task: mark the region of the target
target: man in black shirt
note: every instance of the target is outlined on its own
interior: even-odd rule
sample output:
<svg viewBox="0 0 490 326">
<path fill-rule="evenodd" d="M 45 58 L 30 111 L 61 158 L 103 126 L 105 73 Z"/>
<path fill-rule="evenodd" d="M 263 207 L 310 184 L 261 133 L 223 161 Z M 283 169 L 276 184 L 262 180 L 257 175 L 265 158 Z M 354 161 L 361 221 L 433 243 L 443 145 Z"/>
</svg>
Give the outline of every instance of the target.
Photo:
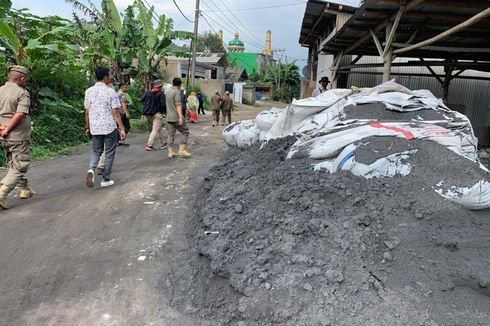
<svg viewBox="0 0 490 326">
<path fill-rule="evenodd" d="M 144 94 L 141 100 L 143 101 L 144 105 L 143 115 L 148 116 L 148 118 L 152 120 L 152 129 L 145 149 L 152 152 L 154 139 L 157 138 L 161 149 L 165 148 L 167 144 L 163 141 L 162 130 L 163 120 L 166 114 L 166 104 L 165 95 L 163 91 L 162 92 L 163 82 L 160 80 L 154 80 L 152 89 Z"/>
</svg>

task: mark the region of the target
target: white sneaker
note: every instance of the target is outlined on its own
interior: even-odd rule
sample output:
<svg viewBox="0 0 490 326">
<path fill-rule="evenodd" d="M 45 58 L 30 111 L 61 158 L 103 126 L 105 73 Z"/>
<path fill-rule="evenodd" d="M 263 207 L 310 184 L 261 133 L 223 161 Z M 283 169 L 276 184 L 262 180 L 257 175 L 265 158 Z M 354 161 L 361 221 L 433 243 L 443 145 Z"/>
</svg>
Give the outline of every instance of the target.
<svg viewBox="0 0 490 326">
<path fill-rule="evenodd" d="M 87 187 L 92 188 L 94 187 L 94 173 L 93 169 L 90 169 L 87 171 L 86 182 Z"/>
<path fill-rule="evenodd" d="M 109 187 L 113 185 L 114 185 L 114 181 L 113 180 L 103 181 L 105 180 L 101 181 L 101 188 Z"/>
</svg>

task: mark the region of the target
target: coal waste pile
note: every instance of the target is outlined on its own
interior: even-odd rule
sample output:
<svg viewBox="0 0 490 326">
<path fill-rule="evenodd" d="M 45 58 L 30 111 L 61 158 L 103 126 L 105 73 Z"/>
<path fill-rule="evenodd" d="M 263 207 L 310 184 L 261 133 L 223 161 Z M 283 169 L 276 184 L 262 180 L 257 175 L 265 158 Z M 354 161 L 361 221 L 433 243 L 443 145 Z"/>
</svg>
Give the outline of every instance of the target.
<svg viewBox="0 0 490 326">
<path fill-rule="evenodd" d="M 273 109 L 262 112 L 253 120 L 237 122 L 224 130 L 224 137 L 229 147 L 217 165 L 211 169 L 202 184 L 195 207 L 195 222 L 192 226 L 192 234 L 198 252 L 208 263 L 193 279 L 213 275 L 229 288 L 218 293 L 220 303 L 211 309 L 203 303 L 195 308 L 222 325 L 489 325 L 490 315 L 490 194 L 489 171 L 479 162 L 476 137 L 467 117 L 450 109 L 426 90 L 412 91 L 392 81 L 369 89 L 343 89 L 329 90 L 318 97 L 295 101 L 285 109 Z"/>
<path fill-rule="evenodd" d="M 323 170 L 313 171 L 310 158 L 286 160 L 287 152 L 296 140 L 290 137 L 271 141 L 262 147 L 256 144 L 247 150 L 232 148 L 228 150 L 222 163 L 212 169 L 204 182 L 199 202 L 195 237 L 200 253 L 209 259 L 212 272 L 228 280 L 230 286 L 241 295 L 237 298 L 232 296 L 215 313 L 230 316 L 226 324 L 240 325 L 487 325 L 490 317 L 490 217 L 487 212 L 470 211 L 446 200 L 427 186 L 424 176 L 435 180 L 458 163 L 466 163 L 467 176 L 457 176 L 455 181 L 471 184 L 478 177 L 479 167 L 465 158 L 445 161 L 441 165 L 423 164 L 433 152 L 448 154 L 449 150 L 436 143 L 420 141 L 410 145 L 420 150 L 414 155 L 413 173 L 408 176 L 378 179 L 367 179 L 345 171 L 331 174 Z M 387 148 L 387 138 L 396 147 L 407 140 L 375 136 L 371 141 L 381 148 Z M 366 162 L 372 161 L 371 153 L 359 148 L 359 156 Z"/>
</svg>

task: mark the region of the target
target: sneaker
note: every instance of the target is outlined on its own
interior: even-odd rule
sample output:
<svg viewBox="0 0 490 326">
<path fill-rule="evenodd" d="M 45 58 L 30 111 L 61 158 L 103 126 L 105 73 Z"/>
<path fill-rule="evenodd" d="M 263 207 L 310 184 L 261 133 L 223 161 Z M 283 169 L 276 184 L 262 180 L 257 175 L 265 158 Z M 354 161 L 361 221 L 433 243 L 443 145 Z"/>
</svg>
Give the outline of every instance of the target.
<svg viewBox="0 0 490 326">
<path fill-rule="evenodd" d="M 97 173 L 98 175 L 102 175 L 104 171 L 104 167 L 98 167 L 97 169 Z"/>
<path fill-rule="evenodd" d="M 101 188 L 109 187 L 113 185 L 114 185 L 114 181 L 112 180 L 102 180 L 101 183 Z"/>
<path fill-rule="evenodd" d="M 90 169 L 87 171 L 86 182 L 87 187 L 92 188 L 94 187 L 94 173 L 93 169 Z"/>
<path fill-rule="evenodd" d="M 167 148 L 168 144 L 166 143 L 165 143 L 159 147 L 161 148 L 159 149 L 163 149 Z"/>
<path fill-rule="evenodd" d="M 152 151 L 153 150 L 153 146 L 148 144 L 147 144 L 145 148 L 146 151 Z"/>
<path fill-rule="evenodd" d="M 8 204 L 7 205 L 7 201 L 6 198 L 0 198 L 0 208 L 4 209 L 8 209 L 10 208 Z"/>
</svg>

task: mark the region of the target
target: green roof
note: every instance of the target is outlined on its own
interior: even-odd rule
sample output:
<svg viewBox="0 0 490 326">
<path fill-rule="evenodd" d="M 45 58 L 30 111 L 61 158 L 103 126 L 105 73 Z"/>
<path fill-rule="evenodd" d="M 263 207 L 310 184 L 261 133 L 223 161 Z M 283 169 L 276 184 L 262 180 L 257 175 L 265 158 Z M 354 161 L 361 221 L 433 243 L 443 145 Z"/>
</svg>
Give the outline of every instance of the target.
<svg viewBox="0 0 490 326">
<path fill-rule="evenodd" d="M 252 74 L 254 72 L 258 72 L 257 57 L 257 53 L 246 53 L 228 52 L 227 55 L 227 59 L 230 64 L 237 67 L 241 67 L 246 69 L 248 75 Z"/>
</svg>

